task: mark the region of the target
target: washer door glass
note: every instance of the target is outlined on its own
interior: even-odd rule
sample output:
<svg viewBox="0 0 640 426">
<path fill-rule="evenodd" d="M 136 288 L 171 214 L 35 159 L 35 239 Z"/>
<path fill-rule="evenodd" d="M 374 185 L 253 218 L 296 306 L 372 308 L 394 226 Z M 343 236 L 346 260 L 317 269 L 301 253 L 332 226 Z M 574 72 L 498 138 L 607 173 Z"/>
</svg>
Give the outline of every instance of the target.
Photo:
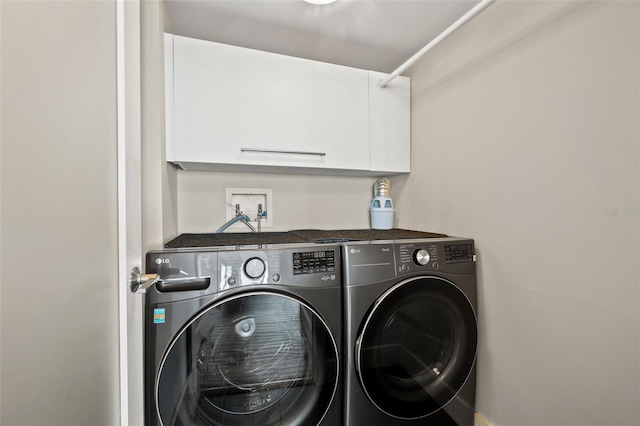
<svg viewBox="0 0 640 426">
<path fill-rule="evenodd" d="M 309 306 L 294 298 L 273 292 L 251 292 L 223 300 L 207 308 L 182 330 L 170 346 L 161 364 L 156 390 L 158 413 L 163 425 L 262 425 L 319 424 L 326 413 L 336 391 L 338 372 L 338 356 L 335 342 L 326 324 Z"/>
<path fill-rule="evenodd" d="M 380 409 L 389 415 L 405 419 L 419 418 L 432 414 L 450 401 L 464 384 L 475 362 L 477 339 L 476 317 L 472 305 L 464 294 L 451 282 L 435 277 L 420 277 L 401 282 L 382 295 L 371 310 L 363 324 L 356 345 L 356 368 L 363 387 L 370 400 Z"/>
</svg>

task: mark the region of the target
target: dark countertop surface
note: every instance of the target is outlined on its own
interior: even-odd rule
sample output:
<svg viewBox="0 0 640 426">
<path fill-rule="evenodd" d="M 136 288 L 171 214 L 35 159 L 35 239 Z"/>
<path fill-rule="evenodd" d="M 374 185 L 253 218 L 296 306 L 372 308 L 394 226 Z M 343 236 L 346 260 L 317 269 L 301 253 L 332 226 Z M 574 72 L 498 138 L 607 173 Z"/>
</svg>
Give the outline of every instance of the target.
<svg viewBox="0 0 640 426">
<path fill-rule="evenodd" d="M 304 230 L 294 230 L 287 232 L 234 233 L 188 234 L 182 234 L 165 244 L 165 248 L 177 248 L 231 246 L 277 244 L 314 243 L 356 241 L 387 240 L 431 238 L 439 238 L 448 236 L 444 234 L 400 229 L 382 230 L 367 229 L 355 230 L 330 230 L 306 229 Z"/>
</svg>

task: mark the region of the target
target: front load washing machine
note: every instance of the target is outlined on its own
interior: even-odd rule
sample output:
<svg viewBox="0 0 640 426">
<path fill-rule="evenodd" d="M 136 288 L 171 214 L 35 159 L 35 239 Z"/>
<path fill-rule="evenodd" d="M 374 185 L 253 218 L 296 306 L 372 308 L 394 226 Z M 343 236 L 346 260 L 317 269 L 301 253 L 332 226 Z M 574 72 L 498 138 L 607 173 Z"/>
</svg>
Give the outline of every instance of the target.
<svg viewBox="0 0 640 426">
<path fill-rule="evenodd" d="M 343 244 L 345 346 L 346 356 L 344 422 L 347 426 L 370 425 L 451 425 L 472 426 L 474 418 L 477 333 L 477 298 L 474 242 L 470 239 L 447 237 L 430 239 L 356 242 Z"/>
<path fill-rule="evenodd" d="M 342 346 L 340 307 L 342 303 L 340 249 L 336 244 L 291 245 L 264 248 L 184 249 L 154 251 L 147 254 L 147 272 L 160 274 L 160 281 L 145 294 L 145 422 L 147 426 L 166 425 L 194 426 L 303 425 L 336 425 L 341 422 L 342 388 L 340 367 Z"/>
</svg>

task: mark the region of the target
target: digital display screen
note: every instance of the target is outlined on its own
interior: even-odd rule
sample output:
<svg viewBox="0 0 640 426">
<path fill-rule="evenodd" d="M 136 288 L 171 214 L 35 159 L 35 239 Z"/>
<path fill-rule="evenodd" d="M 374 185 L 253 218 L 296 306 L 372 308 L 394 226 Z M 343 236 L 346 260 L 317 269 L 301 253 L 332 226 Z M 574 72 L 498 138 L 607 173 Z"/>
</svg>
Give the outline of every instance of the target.
<svg viewBox="0 0 640 426">
<path fill-rule="evenodd" d="M 308 274 L 330 272 L 335 271 L 335 254 L 334 250 L 329 250 L 325 251 L 297 252 L 293 252 L 293 271 L 294 275 Z"/>
<path fill-rule="evenodd" d="M 456 244 L 454 245 L 445 245 L 444 249 L 445 253 L 445 261 L 448 263 L 469 262 L 473 261 L 473 244 Z"/>
</svg>

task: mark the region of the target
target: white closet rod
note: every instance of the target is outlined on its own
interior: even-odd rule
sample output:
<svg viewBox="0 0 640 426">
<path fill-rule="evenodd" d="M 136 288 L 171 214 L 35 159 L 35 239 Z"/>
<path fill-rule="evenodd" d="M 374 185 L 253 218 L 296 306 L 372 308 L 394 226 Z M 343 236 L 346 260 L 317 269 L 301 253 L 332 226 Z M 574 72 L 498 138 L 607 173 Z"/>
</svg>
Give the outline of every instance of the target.
<svg viewBox="0 0 640 426">
<path fill-rule="evenodd" d="M 480 2 L 430 42 L 384 79 L 379 80 L 378 83 L 379 88 L 384 89 L 389 83 L 417 61 L 422 56 L 458 29 L 480 13 L 496 0 L 481 0 Z"/>
</svg>

